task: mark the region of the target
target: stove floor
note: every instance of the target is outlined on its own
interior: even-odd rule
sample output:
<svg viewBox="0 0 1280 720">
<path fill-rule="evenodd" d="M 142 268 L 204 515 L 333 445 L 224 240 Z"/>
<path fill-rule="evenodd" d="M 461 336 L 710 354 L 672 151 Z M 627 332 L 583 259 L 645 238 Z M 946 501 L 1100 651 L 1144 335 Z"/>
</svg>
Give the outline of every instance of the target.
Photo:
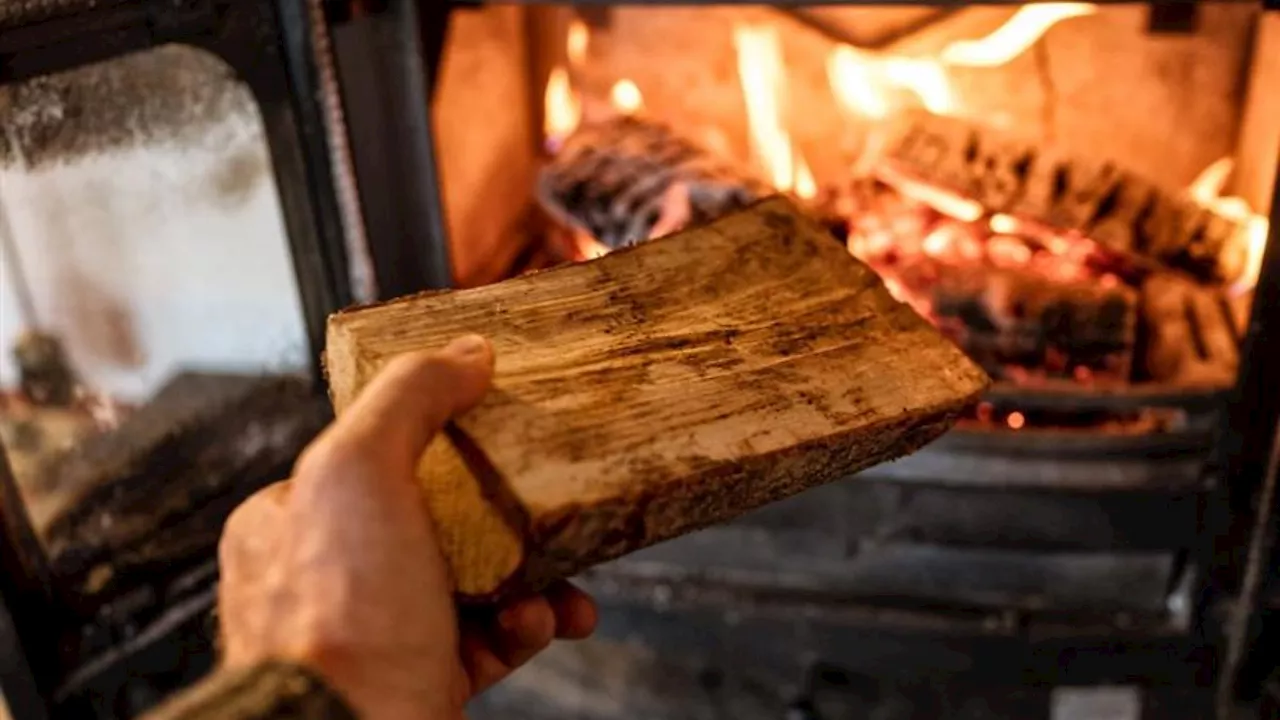
<svg viewBox="0 0 1280 720">
<path fill-rule="evenodd" d="M 805 693 L 799 680 L 756 668 L 701 667 L 685 658 L 661 658 L 646 648 L 626 642 L 595 639 L 576 643 L 557 643 L 539 658 L 477 700 L 467 714 L 473 720 L 1155 720 L 1203 720 L 1208 717 L 1209 692 L 1168 688 L 1144 691 L 1132 686 L 1061 688 L 967 686 L 944 680 L 896 681 L 823 670 L 820 689 Z"/>
</svg>

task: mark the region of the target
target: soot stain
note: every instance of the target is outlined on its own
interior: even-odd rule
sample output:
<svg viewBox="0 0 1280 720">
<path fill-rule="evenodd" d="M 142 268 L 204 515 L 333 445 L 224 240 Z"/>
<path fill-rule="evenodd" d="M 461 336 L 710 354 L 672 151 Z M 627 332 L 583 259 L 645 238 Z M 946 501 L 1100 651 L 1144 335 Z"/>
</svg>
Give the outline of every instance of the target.
<svg viewBox="0 0 1280 720">
<path fill-rule="evenodd" d="M 41 167 L 106 151 L 148 144 L 196 144 L 207 140 L 208 128 L 233 116 L 251 116 L 255 106 L 250 92 L 221 60 L 202 50 L 178 46 L 165 46 L 68 71 L 44 76 L 0 88 L 0 119 L 6 131 L 0 136 L 0 163 Z"/>
</svg>

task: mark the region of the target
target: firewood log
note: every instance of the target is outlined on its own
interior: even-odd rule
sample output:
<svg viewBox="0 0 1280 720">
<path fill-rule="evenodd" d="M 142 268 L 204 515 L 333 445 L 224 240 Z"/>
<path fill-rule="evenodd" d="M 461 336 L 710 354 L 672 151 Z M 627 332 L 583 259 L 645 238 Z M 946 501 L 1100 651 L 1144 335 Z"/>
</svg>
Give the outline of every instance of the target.
<svg viewBox="0 0 1280 720">
<path fill-rule="evenodd" d="M 440 347 L 466 331 L 490 336 L 496 349 L 495 387 L 479 407 L 456 420 L 424 455 L 419 476 L 462 599 L 478 600 L 532 588 L 650 544 L 741 514 L 749 509 L 912 451 L 944 432 L 989 383 L 982 371 L 910 308 L 892 299 L 876 275 L 833 242 L 823 228 L 783 198 L 771 198 L 712 223 L 581 263 L 469 290 L 421 295 L 334 314 L 328 324 L 326 362 L 334 408 L 340 415 L 387 360 L 402 352 Z"/>
<path fill-rule="evenodd" d="M 948 333 L 977 362 L 998 378 L 1008 366 L 1031 368 L 1051 376 L 1072 377 L 1083 368 L 1093 377 L 1124 382 L 1130 378 L 1135 338 L 1137 296 L 1133 290 L 1121 285 L 1108 287 L 1086 282 L 1055 282 L 1016 271 L 977 267 L 946 267 L 935 273 L 937 280 L 929 285 L 934 312 Z"/>
<path fill-rule="evenodd" d="M 1212 387 L 1229 387 L 1234 381 L 1239 362 L 1239 346 L 1245 331 L 1235 304 L 1218 288 L 1201 286 L 1171 273 L 1155 274 L 1145 282 L 1141 290 L 1141 307 L 1145 330 L 1145 367 L 1152 380 L 1189 386 Z"/>
<path fill-rule="evenodd" d="M 1247 229 L 1240 223 L 1202 208 L 1178 192 L 1170 191 L 1108 163 L 1090 161 L 959 119 L 916 113 L 909 116 L 882 159 L 890 167 L 980 202 L 989 211 L 1022 215 L 1064 230 L 1077 230 L 1111 250 L 1193 275 L 1202 282 L 1234 280 L 1241 272 L 1236 254 L 1222 251 L 1241 242 Z"/>
<path fill-rule="evenodd" d="M 674 190 L 685 194 L 691 222 L 707 222 L 771 193 L 761 182 L 660 123 L 641 118 L 623 117 L 584 126 L 569 137 L 560 152 L 540 171 L 537 194 L 540 205 L 560 221 L 584 229 L 604 245 L 614 249 L 648 239 L 662 215 L 664 202 Z"/>
</svg>

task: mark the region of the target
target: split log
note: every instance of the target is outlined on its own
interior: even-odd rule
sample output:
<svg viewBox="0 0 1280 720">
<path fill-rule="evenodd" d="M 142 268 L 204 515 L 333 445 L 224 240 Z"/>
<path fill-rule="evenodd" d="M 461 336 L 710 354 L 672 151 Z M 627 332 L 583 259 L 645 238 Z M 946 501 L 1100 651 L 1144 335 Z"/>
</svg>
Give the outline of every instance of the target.
<svg viewBox="0 0 1280 720">
<path fill-rule="evenodd" d="M 537 194 L 540 204 L 559 221 L 583 229 L 611 250 L 648 239 L 661 218 L 672 191 L 682 193 L 688 204 L 688 222 L 704 223 L 738 209 L 771 192 L 757 180 L 659 122 L 631 117 L 621 117 L 579 128 L 540 173 Z"/>
<path fill-rule="evenodd" d="M 1064 230 L 1079 231 L 1112 251 L 1189 273 L 1203 282 L 1234 280 L 1242 270 L 1240 249 L 1247 238 L 1245 226 L 1201 207 L 1181 193 L 1170 191 L 1106 162 L 1091 162 L 962 120 L 920 113 L 911 115 L 884 155 L 886 166 L 978 201 L 989 211 L 1022 215 Z"/>
<path fill-rule="evenodd" d="M 1141 308 L 1144 322 L 1145 368 L 1152 380 L 1186 386 L 1211 387 L 1228 387 L 1235 381 L 1244 329 L 1238 310 L 1239 303 L 1234 303 L 1218 288 L 1201 286 L 1170 273 L 1152 275 L 1141 289 Z"/>
<path fill-rule="evenodd" d="M 766 503 L 912 451 L 943 433 L 989 383 L 980 369 L 908 307 L 893 300 L 875 274 L 830 240 L 825 230 L 784 198 L 772 198 L 712 223 L 579 264 L 571 265 L 481 288 L 416 296 L 336 314 L 329 319 L 326 358 L 334 407 L 341 414 L 380 368 L 398 353 L 442 346 L 461 333 L 480 332 L 493 339 L 497 357 L 495 388 L 479 407 L 456 421 L 425 453 L 419 477 L 462 599 L 479 600 L 541 585 L 644 546 L 732 517 Z"/>
<path fill-rule="evenodd" d="M 1032 369 L 1053 376 L 1071 378 L 1084 367 L 1091 377 L 1127 382 L 1130 378 L 1135 340 L 1137 293 L 1121 284 L 1109 287 L 1083 282 L 1054 282 L 1020 272 L 979 267 L 967 268 L 949 266 L 939 272 L 929 289 L 935 313 L 944 331 L 961 345 L 968 355 L 996 377 L 1003 377 L 1010 366 Z"/>
</svg>

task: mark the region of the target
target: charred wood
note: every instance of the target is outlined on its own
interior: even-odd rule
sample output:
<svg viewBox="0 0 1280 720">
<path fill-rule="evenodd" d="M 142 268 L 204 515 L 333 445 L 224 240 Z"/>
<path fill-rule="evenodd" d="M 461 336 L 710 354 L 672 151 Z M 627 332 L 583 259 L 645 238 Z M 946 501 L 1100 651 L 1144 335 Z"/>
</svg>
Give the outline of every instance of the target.
<svg viewBox="0 0 1280 720">
<path fill-rule="evenodd" d="M 1143 317 L 1145 369 L 1152 380 L 1186 386 L 1227 386 L 1234 382 L 1239 362 L 1239 347 L 1245 330 L 1238 307 L 1246 302 L 1228 297 L 1221 288 L 1198 285 L 1174 274 L 1166 273 L 1151 276 L 1141 287 L 1141 308 Z"/>
<path fill-rule="evenodd" d="M 663 124 L 644 119 L 622 117 L 582 127 L 567 139 L 564 145 L 540 173 L 537 195 L 544 208 L 559 220 L 585 230 L 605 246 L 614 249 L 648 239 L 657 228 L 674 223 L 660 223 L 673 204 L 687 203 L 683 224 L 706 222 L 744 206 L 770 192 L 766 186 Z"/>
<path fill-rule="evenodd" d="M 1132 290 L 1119 284 L 1109 288 L 1093 283 L 1053 283 L 1017 271 L 942 266 L 929 287 L 935 314 L 943 331 L 956 340 L 971 357 L 996 377 L 1009 377 L 1013 368 L 1033 369 L 1051 377 L 1102 379 L 1121 382 L 1129 380 L 1135 339 L 1137 296 Z"/>
<path fill-rule="evenodd" d="M 1202 282 L 1235 280 L 1241 271 L 1237 253 L 1223 251 L 1237 246 L 1246 230 L 1240 223 L 1199 206 L 1190 199 L 1108 163 L 1093 162 L 958 119 L 920 113 L 911 116 L 885 154 L 885 161 L 898 170 L 980 202 L 988 212 L 1001 212 L 1028 217 L 1060 229 L 1078 231 L 1111 250 L 1188 273 Z"/>
<path fill-rule="evenodd" d="M 50 462 L 42 474 L 47 485 L 41 491 L 57 500 L 57 507 L 44 513 L 37 527 L 60 591 L 71 606 L 90 613 L 111 597 L 213 557 L 222 522 L 238 502 L 265 485 L 287 477 L 298 452 L 323 427 L 329 416 L 324 399 L 316 395 L 310 383 L 301 378 L 192 374 L 181 374 L 114 430 L 86 440 Z"/>
</svg>

